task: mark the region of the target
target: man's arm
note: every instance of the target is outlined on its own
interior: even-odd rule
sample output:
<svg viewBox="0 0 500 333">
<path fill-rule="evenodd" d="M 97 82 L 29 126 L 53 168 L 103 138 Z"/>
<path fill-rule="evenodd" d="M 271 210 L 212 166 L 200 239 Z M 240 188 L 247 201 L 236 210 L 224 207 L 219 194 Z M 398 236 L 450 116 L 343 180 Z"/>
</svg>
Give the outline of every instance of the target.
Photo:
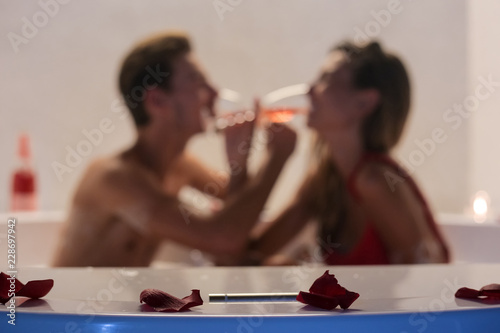
<svg viewBox="0 0 500 333">
<path fill-rule="evenodd" d="M 213 170 L 204 165 L 195 157 L 187 153 L 185 153 L 176 164 L 176 170 L 175 175 L 178 176 L 182 175 L 183 178 L 186 179 L 185 183 L 190 186 L 202 192 L 217 198 L 222 199 L 226 197 L 229 180 L 228 174 L 226 172 Z"/>
<path fill-rule="evenodd" d="M 209 217 L 201 217 L 191 213 L 174 198 L 166 194 L 162 189 L 161 185 L 146 177 L 111 175 L 105 181 L 105 190 L 102 194 L 110 204 L 110 208 L 116 211 L 123 211 L 123 207 L 140 207 L 142 219 L 141 223 L 135 221 L 137 229 L 141 229 L 152 237 L 167 238 L 185 245 L 216 254 L 227 254 L 241 251 L 244 247 L 249 233 L 256 221 L 288 157 L 292 153 L 296 138 L 294 133 L 282 125 L 279 132 L 274 133 L 274 137 L 269 147 L 269 155 L 264 167 L 238 194 L 229 199 L 222 210 Z"/>
<path fill-rule="evenodd" d="M 251 145 L 256 119 L 252 121 L 247 121 L 241 124 L 235 124 L 224 129 L 226 154 L 229 167 L 229 172 L 211 170 L 198 161 L 194 156 L 186 153 L 176 162 L 176 174 L 182 174 L 186 179 L 187 184 L 200 191 L 220 199 L 226 199 L 243 188 L 246 184 L 248 180 L 247 163 L 251 150 Z M 259 108 L 258 103 L 255 108 Z"/>
</svg>

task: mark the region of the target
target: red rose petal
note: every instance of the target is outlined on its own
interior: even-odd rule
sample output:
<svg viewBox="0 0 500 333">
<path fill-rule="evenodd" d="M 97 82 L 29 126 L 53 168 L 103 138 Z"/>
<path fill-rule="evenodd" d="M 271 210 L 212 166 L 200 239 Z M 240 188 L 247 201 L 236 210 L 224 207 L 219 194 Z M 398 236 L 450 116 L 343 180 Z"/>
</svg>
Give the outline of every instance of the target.
<svg viewBox="0 0 500 333">
<path fill-rule="evenodd" d="M 328 269 L 322 276 L 315 280 L 309 290 L 311 293 L 329 296 L 341 295 L 345 294 L 345 289 L 340 286 L 337 279 L 335 278 L 333 274 L 329 274 Z"/>
<path fill-rule="evenodd" d="M 22 288 L 16 293 L 16 296 L 21 296 L 28 297 L 33 299 L 37 299 L 43 297 L 48 294 L 54 285 L 54 281 L 51 279 L 47 279 L 45 280 L 34 280 L 30 281 Z"/>
<path fill-rule="evenodd" d="M 10 276 L 2 272 L 0 272 L 0 303 L 4 304 L 9 301 L 10 297 L 9 298 L 9 294 L 11 291 L 10 287 L 11 283 Z M 24 285 L 16 279 L 15 280 L 15 290 L 16 292 L 21 289 Z"/>
<path fill-rule="evenodd" d="M 309 290 L 309 293 L 301 291 L 297 297 L 297 300 L 303 303 L 329 310 L 333 309 L 339 305 L 343 309 L 349 308 L 354 301 L 359 297 L 359 294 L 348 290 L 338 284 L 338 280 L 327 270 L 322 276 L 315 280 Z"/>
<path fill-rule="evenodd" d="M 494 304 L 500 299 L 500 284 L 491 284 L 483 287 L 479 290 L 464 287 L 459 289 L 455 294 L 455 297 L 469 299 L 473 299 L 489 304 L 489 303 Z"/>
<path fill-rule="evenodd" d="M 140 297 L 140 302 L 148 305 L 156 311 L 163 312 L 175 312 L 184 311 L 190 308 L 195 306 L 202 305 L 203 301 L 200 295 L 200 291 L 196 289 L 193 289 L 191 295 L 187 296 L 182 299 L 180 299 L 167 293 L 157 289 L 146 289 L 141 292 Z"/>
<path fill-rule="evenodd" d="M 491 299 L 498 300 L 496 299 L 500 299 L 500 284 L 489 284 L 491 285 L 487 285 L 481 288 L 479 292 L 481 296 L 486 296 Z"/>
<path fill-rule="evenodd" d="M 329 310 L 336 308 L 339 304 L 339 299 L 336 297 L 331 297 L 310 293 L 301 291 L 297 297 L 297 301 L 313 306 L 324 309 Z"/>
<path fill-rule="evenodd" d="M 359 298 L 360 295 L 357 293 L 346 290 L 346 295 L 336 296 L 339 301 L 339 306 L 343 309 L 348 309 L 357 298 Z"/>
<path fill-rule="evenodd" d="M 54 282 L 52 279 L 44 280 L 39 280 L 29 281 L 26 285 L 22 283 L 17 279 L 14 279 L 15 288 L 15 296 L 22 296 L 32 298 L 39 298 L 44 296 L 52 289 Z M 12 293 L 11 288 L 12 277 L 0 271 L 0 303 L 4 304 L 9 301 L 12 296 L 8 295 Z"/>
<path fill-rule="evenodd" d="M 477 290 L 469 288 L 463 287 L 459 289 L 458 289 L 456 293 L 455 292 L 455 297 L 460 298 L 477 298 L 480 296 L 480 292 Z"/>
</svg>

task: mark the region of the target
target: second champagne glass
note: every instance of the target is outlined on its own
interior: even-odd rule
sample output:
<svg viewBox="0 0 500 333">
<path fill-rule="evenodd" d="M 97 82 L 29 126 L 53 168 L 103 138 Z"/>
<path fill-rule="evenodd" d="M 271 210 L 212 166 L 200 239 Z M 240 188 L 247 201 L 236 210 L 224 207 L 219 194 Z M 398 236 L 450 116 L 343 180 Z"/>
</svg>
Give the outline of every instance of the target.
<svg viewBox="0 0 500 333">
<path fill-rule="evenodd" d="M 307 95 L 310 87 L 306 84 L 297 84 L 284 87 L 271 92 L 265 95 L 262 99 L 262 115 L 265 120 L 276 123 L 283 123 L 290 122 L 300 115 L 305 116 L 309 110 L 309 105 Z"/>
<path fill-rule="evenodd" d="M 224 130 L 227 126 L 232 126 L 236 124 L 241 124 L 247 121 L 252 121 L 255 117 L 255 113 L 251 110 L 243 105 L 241 94 L 233 90 L 224 88 L 219 91 L 216 106 L 216 113 L 214 126 L 216 131 Z"/>
</svg>

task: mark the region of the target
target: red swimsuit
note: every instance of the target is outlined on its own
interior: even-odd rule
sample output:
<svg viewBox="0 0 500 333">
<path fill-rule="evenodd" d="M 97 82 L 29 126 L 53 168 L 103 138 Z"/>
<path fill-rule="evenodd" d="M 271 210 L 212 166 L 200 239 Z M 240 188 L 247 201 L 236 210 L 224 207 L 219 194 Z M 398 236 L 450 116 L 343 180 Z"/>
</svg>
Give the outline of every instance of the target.
<svg viewBox="0 0 500 333">
<path fill-rule="evenodd" d="M 325 263 L 331 265 L 375 265 L 390 264 L 389 259 L 380 237 L 374 227 L 372 222 L 368 219 L 365 229 L 359 242 L 349 253 L 336 253 L 333 249 L 325 250 L 326 254 Z M 358 203 L 361 199 L 354 185 L 356 177 L 360 170 L 364 167 L 366 163 L 373 162 L 381 163 L 388 166 L 394 170 L 398 176 L 408 182 L 413 191 L 422 205 L 426 219 L 431 229 L 444 248 L 446 261 L 449 262 L 449 253 L 424 197 L 411 177 L 393 160 L 388 155 L 371 153 L 364 156 L 355 168 L 348 180 L 348 191 Z"/>
</svg>

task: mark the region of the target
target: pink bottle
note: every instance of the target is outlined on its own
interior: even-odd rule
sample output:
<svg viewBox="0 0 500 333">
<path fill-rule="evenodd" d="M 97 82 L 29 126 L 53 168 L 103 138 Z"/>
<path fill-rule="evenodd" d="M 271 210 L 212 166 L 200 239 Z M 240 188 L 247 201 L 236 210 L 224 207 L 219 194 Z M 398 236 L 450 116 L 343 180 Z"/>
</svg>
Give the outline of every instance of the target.
<svg viewBox="0 0 500 333">
<path fill-rule="evenodd" d="M 36 178 L 31 163 L 31 155 L 29 137 L 25 134 L 21 134 L 18 139 L 18 155 L 19 165 L 12 175 L 12 185 L 11 208 L 12 211 L 32 211 L 37 209 L 36 182 Z"/>
</svg>

